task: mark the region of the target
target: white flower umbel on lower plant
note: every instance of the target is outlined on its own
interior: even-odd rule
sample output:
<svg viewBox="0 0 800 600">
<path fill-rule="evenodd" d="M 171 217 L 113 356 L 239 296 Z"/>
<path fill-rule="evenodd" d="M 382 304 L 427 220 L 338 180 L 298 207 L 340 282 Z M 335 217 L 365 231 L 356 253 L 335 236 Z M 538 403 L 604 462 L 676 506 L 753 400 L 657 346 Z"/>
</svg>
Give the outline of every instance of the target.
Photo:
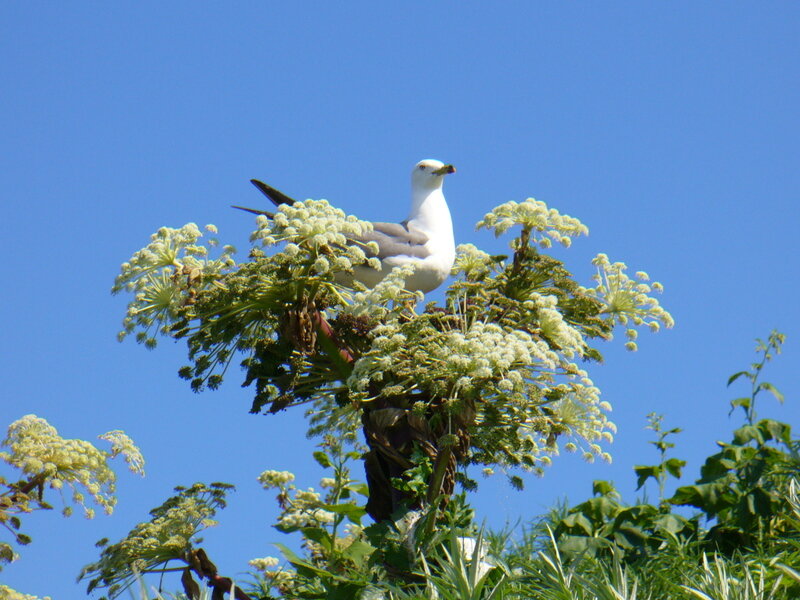
<svg viewBox="0 0 800 600">
<path fill-rule="evenodd" d="M 0 584 L 0 600 L 52 600 L 49 596 L 43 598 L 18 592 L 7 586 Z"/>
<path fill-rule="evenodd" d="M 10 449 L 0 453 L 0 460 L 22 471 L 27 479 L 39 478 L 41 485 L 55 489 L 71 488 L 73 502 L 83 507 L 85 516 L 92 518 L 95 510 L 86 504 L 86 494 L 107 513 L 111 514 L 116 503 L 115 490 L 116 476 L 108 464 L 109 459 L 121 454 L 125 457 L 131 471 L 140 475 L 144 475 L 142 455 L 130 438 L 120 431 L 110 432 L 100 437 L 112 443 L 112 452 L 102 451 L 86 440 L 62 438 L 54 427 L 45 420 L 34 415 L 26 415 L 9 426 L 7 436 L 1 445 Z M 65 503 L 64 514 L 70 514 L 73 508 Z"/>
<path fill-rule="evenodd" d="M 150 520 L 138 524 L 120 541 L 114 544 L 108 544 L 108 540 L 101 540 L 97 545 L 103 548 L 100 559 L 84 568 L 80 577 L 90 580 L 88 591 L 98 588 L 107 588 L 109 597 L 117 596 L 134 583 L 140 575 L 150 572 L 163 572 L 165 563 L 175 560 L 185 561 L 196 543 L 201 542 L 197 535 L 207 528 L 218 524 L 213 518 L 217 510 L 225 506 L 225 495 L 233 486 L 219 483 L 207 485 L 199 483 L 188 488 L 176 487 L 177 494 L 150 512 Z"/>
</svg>

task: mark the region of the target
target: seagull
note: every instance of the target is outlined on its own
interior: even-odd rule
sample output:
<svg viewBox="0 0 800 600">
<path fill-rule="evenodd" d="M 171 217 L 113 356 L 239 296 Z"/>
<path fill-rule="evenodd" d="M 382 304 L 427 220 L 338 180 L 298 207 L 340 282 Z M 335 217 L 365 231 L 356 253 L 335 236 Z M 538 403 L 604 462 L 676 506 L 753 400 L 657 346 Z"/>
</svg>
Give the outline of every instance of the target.
<svg viewBox="0 0 800 600">
<path fill-rule="evenodd" d="M 414 165 L 411 176 L 411 205 L 408 218 L 400 223 L 372 222 L 373 231 L 352 239 L 362 244 L 374 241 L 378 246 L 377 255 L 365 250 L 368 258 L 376 256 L 380 260 L 381 268 L 375 269 L 366 265 L 354 266 L 353 278 L 369 288 L 374 287 L 395 267 L 411 264 L 415 266 L 414 273 L 405 280 L 405 288 L 410 291 L 430 292 L 440 286 L 449 275 L 455 259 L 455 246 L 451 215 L 442 190 L 445 175 L 456 172 L 455 166 L 427 158 Z M 252 179 L 251 183 L 277 206 L 284 204 L 293 205 L 295 200 L 259 180 Z M 234 205 L 238 209 L 271 217 L 273 213 Z"/>
</svg>

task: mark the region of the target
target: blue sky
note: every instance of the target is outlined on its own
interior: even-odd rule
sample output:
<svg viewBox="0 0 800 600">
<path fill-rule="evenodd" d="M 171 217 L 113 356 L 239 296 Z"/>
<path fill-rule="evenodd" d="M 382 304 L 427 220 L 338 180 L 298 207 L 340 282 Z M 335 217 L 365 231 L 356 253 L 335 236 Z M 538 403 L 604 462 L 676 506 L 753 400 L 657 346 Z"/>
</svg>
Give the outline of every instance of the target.
<svg viewBox="0 0 800 600">
<path fill-rule="evenodd" d="M 74 579 L 80 567 L 97 557 L 92 544 L 101 537 L 119 538 L 182 483 L 223 480 L 239 487 L 204 546 L 226 575 L 242 573 L 249 558 L 278 553 L 271 543 L 287 541 L 270 526 L 277 511 L 271 494 L 259 490 L 255 477 L 264 469 L 292 470 L 303 487 L 319 485 L 301 415 L 249 416 L 250 393 L 231 376 L 222 390 L 195 395 L 175 374 L 186 358 L 182 345 L 164 341 L 154 353 L 115 339 L 126 301 L 108 293 L 119 266 L 161 225 L 216 223 L 224 239 L 244 248 L 253 220 L 227 206 L 262 201 L 247 179 L 258 177 L 297 197 L 324 198 L 366 219 L 399 220 L 406 216 L 410 167 L 421 158 L 437 158 L 458 166 L 445 185 L 458 239 L 498 253 L 505 243 L 472 228 L 497 203 L 533 196 L 587 223 L 591 235 L 558 254 L 588 284 L 590 258 L 601 251 L 665 283 L 662 301 L 678 322 L 675 329 L 641 337 L 638 354 L 622 351 L 622 340 L 605 346 L 606 364 L 592 371 L 619 428 L 612 465 L 587 465 L 575 457 L 561 456 L 543 479 L 530 478 L 522 494 L 509 489 L 502 477 L 487 481 L 473 498 L 479 517 L 495 527 L 539 514 L 565 495 L 576 503 L 589 495 L 592 479 L 613 479 L 629 500 L 635 499 L 632 466 L 657 460 L 644 427 L 647 412 L 663 412 L 667 425 L 684 427 L 675 454 L 688 460 L 686 484 L 698 473 L 700 463 L 740 420 L 727 418 L 727 401 L 747 390 L 724 388 L 727 377 L 753 360 L 753 340 L 777 328 L 789 335 L 784 353 L 765 374 L 788 398 L 782 408 L 765 397 L 761 412 L 798 426 L 798 344 L 800 145 L 797 3 L 696 3 L 371 3 L 113 3 L 4 3 L 0 10 L 0 146 L 5 217 L 0 227 L 4 263 L 1 426 L 31 412 L 49 420 L 64 437 L 88 438 L 121 427 L 139 443 L 148 461 L 145 480 L 120 473 L 118 511 L 91 521 L 41 513 L 25 518 L 34 542 L 0 577 L 0 581 L 27 593 L 64 598 L 82 597 Z"/>
</svg>

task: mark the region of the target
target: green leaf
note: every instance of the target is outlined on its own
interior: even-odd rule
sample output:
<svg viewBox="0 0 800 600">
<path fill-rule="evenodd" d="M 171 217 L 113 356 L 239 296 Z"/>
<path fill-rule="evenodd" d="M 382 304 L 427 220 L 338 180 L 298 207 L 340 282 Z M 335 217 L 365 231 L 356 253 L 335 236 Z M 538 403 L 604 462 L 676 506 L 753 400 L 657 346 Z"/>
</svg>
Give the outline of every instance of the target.
<svg viewBox="0 0 800 600">
<path fill-rule="evenodd" d="M 349 581 L 345 579 L 319 568 L 298 556 L 291 550 L 282 544 L 276 543 L 275 545 L 281 552 L 289 563 L 293 565 L 300 576 L 313 577 L 317 576 L 326 579 L 334 579 L 342 581 Z"/>
<path fill-rule="evenodd" d="M 324 468 L 328 468 L 332 466 L 330 459 L 325 452 L 321 451 L 313 451 L 313 456 L 317 463 Z"/>
<path fill-rule="evenodd" d="M 784 423 L 770 419 L 762 419 L 757 425 L 758 428 L 762 433 L 766 440 L 774 439 L 782 442 L 787 445 L 790 445 L 792 441 L 791 436 L 791 426 L 785 423 Z"/>
<path fill-rule="evenodd" d="M 570 531 L 572 533 L 577 533 L 583 535 L 592 535 L 594 528 L 591 521 L 583 513 L 574 513 L 576 514 L 569 515 L 560 521 L 558 528 L 560 530 Z"/>
<path fill-rule="evenodd" d="M 355 504 L 347 503 L 335 504 L 337 505 L 328 504 L 324 504 L 320 507 L 330 512 L 341 515 L 347 516 L 351 521 L 356 522 L 367 513 L 364 507 Z"/>
<path fill-rule="evenodd" d="M 657 481 L 662 472 L 662 468 L 657 465 L 652 465 L 644 466 L 638 465 L 634 466 L 634 470 L 637 475 L 637 490 L 642 488 L 642 487 L 650 477 Z"/>
<path fill-rule="evenodd" d="M 333 546 L 333 541 L 329 532 L 323 528 L 315 527 L 306 527 L 301 529 L 304 536 L 308 539 L 317 543 L 323 547 L 326 551 L 330 552 Z"/>
<path fill-rule="evenodd" d="M 741 397 L 730 401 L 731 413 L 737 407 L 742 407 L 746 411 L 750 409 L 751 403 L 751 397 Z"/>
<path fill-rule="evenodd" d="M 752 374 L 748 371 L 740 371 L 730 376 L 727 383 L 727 386 L 729 386 L 740 377 L 743 376 L 747 376 L 751 378 L 752 378 Z"/>
<path fill-rule="evenodd" d="M 769 391 L 781 404 L 784 402 L 784 398 L 783 394 L 776 389 L 775 386 L 770 383 L 766 382 L 762 382 L 757 386 L 756 391 L 760 391 L 765 390 Z"/>
<path fill-rule="evenodd" d="M 665 468 L 671 475 L 677 479 L 681 478 L 682 472 L 682 468 L 686 465 L 686 461 L 675 458 L 669 458 L 664 464 Z"/>
<path fill-rule="evenodd" d="M 611 482 L 603 480 L 593 480 L 592 493 L 595 495 L 600 495 L 605 496 L 613 494 L 616 492 L 615 488 Z"/>
<path fill-rule="evenodd" d="M 343 555 L 351 560 L 357 567 L 361 567 L 369 556 L 377 549 L 370 544 L 359 540 L 355 540 L 346 548 L 342 552 Z"/>
<path fill-rule="evenodd" d="M 672 513 L 668 513 L 660 516 L 654 520 L 654 525 L 660 530 L 666 531 L 674 535 L 675 535 L 687 528 L 690 527 L 689 521 L 683 517 Z"/>
<path fill-rule="evenodd" d="M 350 490 L 363 496 L 369 498 L 369 489 L 367 483 L 357 483 L 355 484 L 351 484 L 348 486 Z"/>
<path fill-rule="evenodd" d="M 763 434 L 764 433 L 762 429 L 754 425 L 746 425 L 734 431 L 733 443 L 739 445 L 745 445 L 752 441 L 756 441 L 760 445 L 766 441 Z"/>
</svg>

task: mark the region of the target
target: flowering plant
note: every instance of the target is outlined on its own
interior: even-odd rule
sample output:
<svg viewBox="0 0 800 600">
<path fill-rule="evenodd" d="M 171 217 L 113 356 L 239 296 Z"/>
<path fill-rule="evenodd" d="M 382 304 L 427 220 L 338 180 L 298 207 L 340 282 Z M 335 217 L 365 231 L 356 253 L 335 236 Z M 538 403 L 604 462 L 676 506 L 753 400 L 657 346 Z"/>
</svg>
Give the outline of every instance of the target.
<svg viewBox="0 0 800 600">
<path fill-rule="evenodd" d="M 475 487 L 458 466 L 478 463 L 487 470 L 519 468 L 540 474 L 560 448 L 582 451 L 587 460 L 611 458 L 600 443 L 611 441 L 616 428 L 606 415 L 611 408 L 592 381 L 585 364 L 602 358 L 595 341 L 609 339 L 617 326 L 626 327 L 627 349 L 635 350 L 639 326 L 655 331 L 674 322 L 652 295 L 663 288 L 639 271 L 633 279 L 625 275 L 626 266 L 599 254 L 594 263 L 598 270 L 594 286 L 582 287 L 560 261 L 539 252 L 555 241 L 567 247 L 589 229 L 578 220 L 530 197 L 521 203 L 507 202 L 488 213 L 477 225 L 502 235 L 519 226 L 519 234 L 510 240 L 511 257 L 492 256 L 469 244 L 460 246 L 444 307 L 420 307 L 420 295 L 404 291 L 409 268 L 397 269 L 369 291 L 351 278 L 353 267 L 366 262 L 365 245 L 353 240 L 372 226 L 319 200 L 280 206 L 272 218 L 259 216 L 249 260 L 236 264 L 227 245 L 216 260 L 199 242 L 200 232 L 196 226 L 159 230 L 148 247 L 124 264 L 114 290 L 130 289 L 134 294 L 123 328 L 151 347 L 155 342 L 152 331 L 187 340 L 191 364 L 179 370 L 195 390 L 218 387 L 237 354 L 246 373 L 244 384 L 254 386 L 253 412 L 274 412 L 304 404 L 313 434 L 335 433 L 348 440 L 361 423 L 369 450 L 364 457 L 371 491 L 367 511 L 377 520 L 387 519 L 400 505 L 419 507 L 451 494 L 455 481 Z M 424 472 L 429 479 L 420 487 L 409 482 Z M 520 487 L 523 479 L 512 473 L 511 482 Z"/>
</svg>

